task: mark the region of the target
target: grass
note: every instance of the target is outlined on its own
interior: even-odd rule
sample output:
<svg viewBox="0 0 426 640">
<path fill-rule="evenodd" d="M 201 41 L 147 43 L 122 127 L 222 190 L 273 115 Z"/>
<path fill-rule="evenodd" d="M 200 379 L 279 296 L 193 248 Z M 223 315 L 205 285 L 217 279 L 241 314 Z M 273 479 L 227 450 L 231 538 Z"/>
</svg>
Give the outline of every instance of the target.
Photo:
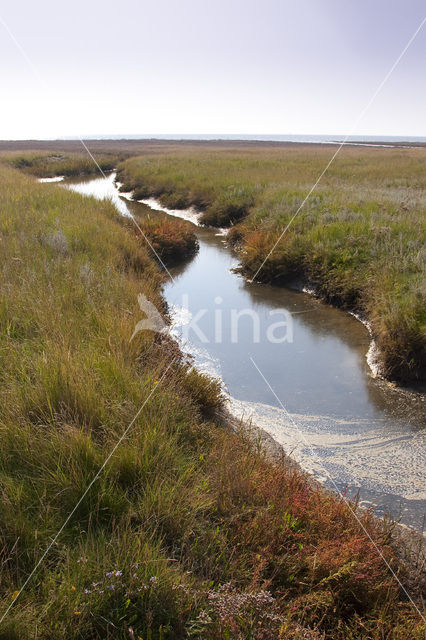
<svg viewBox="0 0 426 640">
<path fill-rule="evenodd" d="M 192 370 L 172 340 L 144 331 L 128 342 L 141 315 L 136 298 L 141 292 L 166 314 L 161 293 L 162 275 L 145 243 L 118 217 L 112 204 L 70 192 L 56 185 L 42 183 L 0 164 L 0 273 L 1 293 L 0 316 L 0 545 L 2 613 L 8 606 L 121 435 L 153 390 L 152 397 L 0 626 L 1 640 L 134 638 L 267 639 L 423 639 L 425 628 L 343 500 L 321 490 L 285 459 L 274 463 L 243 435 L 223 429 L 214 417 L 221 404 L 218 384 Z M 360 518 L 397 574 L 405 581 L 407 574 L 394 549 L 390 527 L 366 512 Z"/>
<path fill-rule="evenodd" d="M 116 166 L 118 162 L 126 157 L 126 154 L 110 153 L 106 153 L 96 156 L 96 160 L 98 167 L 86 152 L 80 153 L 44 152 L 46 153 L 35 152 L 31 153 L 27 152 L 15 152 L 11 154 L 3 154 L 3 159 L 6 159 L 14 167 L 29 174 L 44 178 L 54 177 L 60 175 L 68 177 L 75 176 L 97 174 L 99 173 L 99 167 L 105 172 L 111 171 Z"/>
<path fill-rule="evenodd" d="M 194 255 L 198 249 L 198 242 L 190 224 L 181 220 L 172 221 L 160 213 L 160 215 L 156 215 L 152 218 L 149 214 L 144 216 L 138 216 L 138 224 L 142 228 L 143 234 L 163 264 L 167 266 L 173 265 Z M 140 237 L 143 236 L 137 229 L 135 234 Z M 129 223 L 129 228 L 132 228 L 133 224 Z"/>
<path fill-rule="evenodd" d="M 301 280 L 313 287 L 327 301 L 359 313 L 369 321 L 381 355 L 381 366 L 384 377 L 404 383 L 424 382 L 426 378 L 426 256 L 424 246 L 426 235 L 426 149 L 380 149 L 348 147 L 342 151 L 258 274 L 260 280 L 287 283 Z M 119 166 L 119 175 L 125 190 L 134 189 L 135 198 L 155 196 L 168 206 L 183 207 L 194 205 L 202 211 L 202 222 L 218 226 L 232 225 L 229 238 L 239 250 L 242 269 L 249 277 L 255 274 L 330 158 L 333 150 L 325 146 L 281 147 L 218 150 L 174 148 L 162 155 L 157 152 L 129 159 Z"/>
</svg>

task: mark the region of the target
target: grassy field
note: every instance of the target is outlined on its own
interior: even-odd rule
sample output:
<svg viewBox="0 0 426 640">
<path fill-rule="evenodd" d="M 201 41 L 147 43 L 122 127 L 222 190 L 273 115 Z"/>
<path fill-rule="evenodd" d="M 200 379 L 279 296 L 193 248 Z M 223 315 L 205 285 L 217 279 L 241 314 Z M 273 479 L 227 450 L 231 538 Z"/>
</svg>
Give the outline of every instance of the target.
<svg viewBox="0 0 426 640">
<path fill-rule="evenodd" d="M 103 172 L 111 171 L 122 160 L 126 158 L 126 154 L 110 153 L 96 154 L 96 164 L 87 152 L 76 153 L 47 152 L 42 154 L 25 152 L 21 153 L 16 151 L 12 154 L 2 154 L 5 159 L 14 167 L 29 174 L 41 177 L 53 177 L 61 175 L 67 177 L 83 175 L 99 174 L 99 167 Z"/>
<path fill-rule="evenodd" d="M 111 205 L 43 183 L 0 164 L 0 276 L 1 290 L 0 313 L 0 562 L 1 617 L 9 605 L 14 604 L 0 625 L 0 639 L 165 639 L 170 638 L 336 640 L 423 639 L 425 628 L 345 502 L 319 489 L 287 461 L 269 462 L 256 445 L 222 427 L 214 416 L 221 403 L 217 384 L 192 370 L 172 340 L 144 331 L 128 342 L 141 315 L 136 296 L 142 292 L 164 312 L 161 273 L 147 247 Z M 366 512 L 361 520 L 401 580 L 410 580 L 391 543 L 391 528 Z M 141 406 L 145 407 L 68 521 L 68 516 Z M 54 543 L 21 595 L 18 591 L 53 539 Z"/>
<path fill-rule="evenodd" d="M 296 280 L 309 284 L 327 301 L 357 312 L 369 321 L 381 354 L 383 375 L 403 383 L 426 380 L 426 149 L 388 149 L 346 147 L 340 154 L 258 274 L 260 280 L 287 283 Z M 204 223 L 219 226 L 232 225 L 230 239 L 239 250 L 243 270 L 249 277 L 255 274 L 332 155 L 333 147 L 312 146 L 262 147 L 239 149 L 208 149 L 171 147 L 167 153 L 145 153 L 142 157 L 130 158 L 119 166 L 119 176 L 126 190 L 134 189 L 136 199 L 151 196 L 159 198 L 165 205 L 175 207 L 194 205 L 202 210 Z"/>
</svg>

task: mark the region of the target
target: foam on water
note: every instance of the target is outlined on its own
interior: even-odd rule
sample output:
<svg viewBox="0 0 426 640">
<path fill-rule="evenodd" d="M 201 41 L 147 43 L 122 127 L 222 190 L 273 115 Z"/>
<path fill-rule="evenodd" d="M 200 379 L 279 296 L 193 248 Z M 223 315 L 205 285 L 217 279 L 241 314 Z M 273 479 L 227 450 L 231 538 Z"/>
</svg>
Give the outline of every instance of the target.
<svg viewBox="0 0 426 640">
<path fill-rule="evenodd" d="M 424 481 L 426 435 L 423 431 L 416 434 L 408 434 L 404 429 L 389 431 L 383 420 L 377 420 L 373 425 L 369 419 L 369 430 L 365 431 L 362 427 L 366 421 L 343 420 L 330 416 L 320 415 L 288 414 L 280 408 L 260 403 L 255 403 L 229 398 L 229 407 L 232 413 L 240 419 L 247 420 L 263 428 L 295 458 L 303 467 L 321 480 L 331 475 L 336 483 L 342 486 L 348 485 L 400 496 L 407 500 L 426 500 L 426 489 Z M 352 432 L 348 434 L 347 427 L 349 423 L 352 427 Z"/>
</svg>

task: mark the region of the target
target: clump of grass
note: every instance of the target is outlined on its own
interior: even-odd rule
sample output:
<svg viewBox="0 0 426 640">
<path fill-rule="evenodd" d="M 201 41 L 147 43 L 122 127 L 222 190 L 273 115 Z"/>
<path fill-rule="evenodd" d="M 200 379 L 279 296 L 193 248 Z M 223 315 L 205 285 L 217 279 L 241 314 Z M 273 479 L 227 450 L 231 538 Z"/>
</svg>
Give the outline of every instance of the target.
<svg viewBox="0 0 426 640">
<path fill-rule="evenodd" d="M 140 313 L 136 297 L 142 293 L 163 311 L 162 276 L 146 246 L 119 219 L 111 203 L 87 198 L 54 185 L 43 185 L 0 164 L 2 187 L 0 194 L 0 480 L 0 590 L 3 612 L 17 596 L 17 592 L 143 403 L 150 398 L 110 460 L 91 487 L 31 580 L 0 626 L 0 638 L 145 638 L 158 639 L 194 637 L 214 639 L 324 638 L 338 640 L 353 638 L 423 638 L 424 629 L 346 502 L 319 489 L 285 460 L 273 464 L 241 434 L 233 435 L 212 419 L 221 403 L 219 385 L 191 369 L 173 340 L 142 331 L 129 342 Z M 395 554 L 387 528 L 367 511 L 361 520 L 394 570 L 403 580 L 403 567 Z"/>
<path fill-rule="evenodd" d="M 424 251 L 426 216 L 425 184 L 426 154 L 425 149 L 371 149 L 345 148 L 325 175 L 316 191 L 305 204 L 283 237 L 279 238 L 331 156 L 329 147 L 302 147 L 234 149 L 217 150 L 175 148 L 162 156 L 159 152 L 127 160 L 119 166 L 120 179 L 131 189 L 166 200 L 174 199 L 183 206 L 195 205 L 201 209 L 203 223 L 221 226 L 233 224 L 229 238 L 240 251 L 242 270 L 251 277 L 256 273 L 278 239 L 278 244 L 258 274 L 258 279 L 289 284 L 296 278 L 310 284 L 327 301 L 359 313 L 369 321 L 381 355 L 381 368 L 384 376 L 405 383 L 425 381 L 426 377 L 426 255 Z"/>
<path fill-rule="evenodd" d="M 146 237 L 153 248 L 164 264 L 169 265 L 175 264 L 194 255 L 198 249 L 198 241 L 190 225 L 184 221 L 177 220 L 173 221 L 158 216 L 154 219 L 149 219 L 145 218 L 141 221 L 144 238 L 138 229 L 135 230 L 136 234 L 141 237 L 143 242 Z"/>
<path fill-rule="evenodd" d="M 251 189 L 240 187 L 235 187 L 231 184 L 225 192 L 215 199 L 211 205 L 206 208 L 201 217 L 201 221 L 203 224 L 222 227 L 232 225 L 239 221 L 247 215 L 254 203 L 254 197 Z"/>
</svg>

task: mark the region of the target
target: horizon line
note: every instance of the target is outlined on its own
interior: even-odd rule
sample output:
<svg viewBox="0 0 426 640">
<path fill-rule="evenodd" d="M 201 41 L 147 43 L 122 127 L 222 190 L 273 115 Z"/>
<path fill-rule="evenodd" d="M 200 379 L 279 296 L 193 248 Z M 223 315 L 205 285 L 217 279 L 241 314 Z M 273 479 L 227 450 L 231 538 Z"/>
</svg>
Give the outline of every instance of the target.
<svg viewBox="0 0 426 640">
<path fill-rule="evenodd" d="M 254 140 L 264 138 L 301 138 L 305 137 L 335 139 L 347 137 L 343 134 L 333 133 L 326 134 L 318 133 L 299 133 L 295 134 L 285 133 L 182 133 L 170 133 L 129 133 L 117 134 L 113 133 L 103 134 L 98 133 L 88 134 L 81 136 L 74 135 L 21 138 L 1 138 L 0 142 L 13 142 L 36 141 L 44 142 L 55 141 L 77 141 L 82 139 L 89 140 L 124 140 L 137 139 L 142 140 L 169 139 L 196 140 L 204 139 L 209 140 L 224 140 L 228 139 L 241 140 L 248 138 Z M 400 134 L 355 134 L 347 141 L 356 140 L 384 141 L 392 139 L 397 139 L 400 141 L 411 140 L 426 140 L 426 135 Z"/>
</svg>

